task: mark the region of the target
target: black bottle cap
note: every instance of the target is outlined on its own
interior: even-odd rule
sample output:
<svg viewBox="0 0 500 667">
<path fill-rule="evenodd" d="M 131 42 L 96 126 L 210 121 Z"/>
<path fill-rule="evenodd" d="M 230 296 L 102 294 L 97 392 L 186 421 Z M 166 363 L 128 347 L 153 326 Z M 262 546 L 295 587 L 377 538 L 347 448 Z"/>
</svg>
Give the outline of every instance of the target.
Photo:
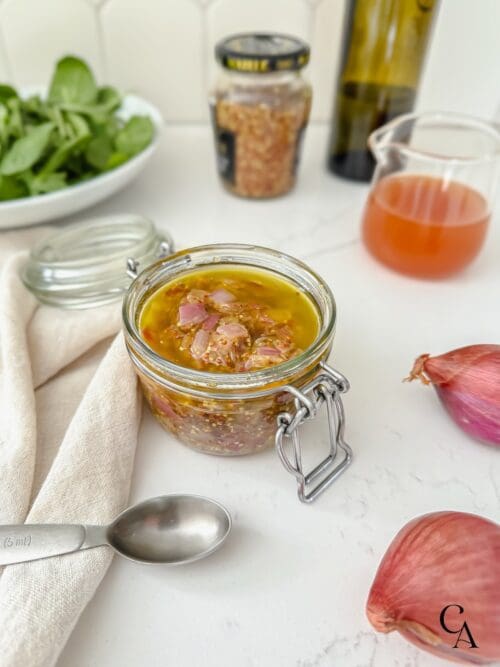
<svg viewBox="0 0 500 667">
<path fill-rule="evenodd" d="M 309 46 L 299 38 L 287 35 L 275 33 L 243 33 L 230 36 L 220 41 L 216 46 L 215 51 L 216 59 L 227 69 L 244 73 L 261 74 L 280 71 L 292 71 L 301 69 L 308 63 L 310 52 Z"/>
</svg>

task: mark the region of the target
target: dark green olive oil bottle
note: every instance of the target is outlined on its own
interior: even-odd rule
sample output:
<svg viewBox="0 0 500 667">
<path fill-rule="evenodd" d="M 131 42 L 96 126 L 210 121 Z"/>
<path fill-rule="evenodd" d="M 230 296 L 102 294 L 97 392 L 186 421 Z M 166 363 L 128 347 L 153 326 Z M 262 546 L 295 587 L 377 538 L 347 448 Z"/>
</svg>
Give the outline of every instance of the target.
<svg viewBox="0 0 500 667">
<path fill-rule="evenodd" d="M 439 0 L 347 0 L 341 60 L 333 117 L 328 163 L 330 171 L 345 178 L 362 181 L 370 180 L 374 167 L 374 161 L 367 147 L 367 138 L 371 132 L 398 115 L 412 110 L 436 11 Z"/>
</svg>

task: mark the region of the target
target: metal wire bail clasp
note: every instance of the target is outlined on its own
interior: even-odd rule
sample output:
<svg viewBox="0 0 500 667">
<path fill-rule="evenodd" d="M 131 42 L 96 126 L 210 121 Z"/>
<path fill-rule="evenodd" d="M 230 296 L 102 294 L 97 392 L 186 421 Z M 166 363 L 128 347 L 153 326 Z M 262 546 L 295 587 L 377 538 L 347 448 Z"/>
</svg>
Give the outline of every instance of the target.
<svg viewBox="0 0 500 667">
<path fill-rule="evenodd" d="M 321 363 L 322 372 L 307 385 L 300 390 L 292 386 L 286 386 L 281 389 L 290 393 L 295 397 L 295 413 L 282 412 L 277 417 L 278 426 L 275 439 L 276 449 L 284 466 L 297 480 L 299 500 L 309 504 L 331 485 L 350 464 L 352 460 L 352 450 L 344 440 L 344 425 L 345 421 L 343 405 L 340 395 L 349 390 L 349 384 L 347 379 L 325 363 Z M 301 444 L 298 429 L 301 424 L 314 418 L 322 404 L 326 403 L 327 410 L 330 448 L 328 456 L 307 474 L 303 472 Z M 293 461 L 291 461 L 285 449 L 286 440 L 291 440 Z M 343 456 L 339 463 L 337 456 L 339 448 L 343 451 Z M 309 490 L 311 483 L 319 478 L 319 482 Z"/>
<path fill-rule="evenodd" d="M 168 256 L 174 252 L 174 244 L 172 239 L 169 234 L 164 234 L 165 238 L 159 243 L 158 249 L 157 258 L 160 259 Z M 138 276 L 139 272 L 140 262 L 133 257 L 128 257 L 126 261 L 126 271 L 128 276 L 133 280 Z"/>
</svg>

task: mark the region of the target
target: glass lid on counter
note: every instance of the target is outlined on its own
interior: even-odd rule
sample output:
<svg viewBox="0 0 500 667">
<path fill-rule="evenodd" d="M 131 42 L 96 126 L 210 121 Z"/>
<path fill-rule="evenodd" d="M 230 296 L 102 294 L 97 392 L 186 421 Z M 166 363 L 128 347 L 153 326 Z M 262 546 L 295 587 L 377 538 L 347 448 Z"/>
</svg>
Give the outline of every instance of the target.
<svg viewBox="0 0 500 667">
<path fill-rule="evenodd" d="M 127 267 L 130 262 L 143 268 L 160 257 L 170 254 L 173 250 L 173 241 L 168 234 L 159 232 L 150 220 L 136 214 L 118 214 L 110 216 L 88 219 L 65 227 L 44 238 L 33 247 L 28 260 L 21 273 L 21 277 L 26 287 L 43 303 L 64 308 L 88 308 L 105 304 L 122 298 L 130 283 Z"/>
</svg>

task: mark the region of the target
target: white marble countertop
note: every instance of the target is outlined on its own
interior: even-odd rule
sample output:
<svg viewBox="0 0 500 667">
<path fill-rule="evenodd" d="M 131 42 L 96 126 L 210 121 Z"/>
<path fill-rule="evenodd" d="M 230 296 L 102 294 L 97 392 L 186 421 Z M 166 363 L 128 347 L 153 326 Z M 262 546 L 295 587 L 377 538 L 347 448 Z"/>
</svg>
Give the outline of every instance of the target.
<svg viewBox="0 0 500 667">
<path fill-rule="evenodd" d="M 182 568 L 136 565 L 116 557 L 92 602 L 84 612 L 59 661 L 59 667 L 435 667 L 445 663 L 414 648 L 397 635 L 376 635 L 363 612 L 367 594 L 379 561 L 395 533 L 412 517 L 432 511 L 452 508 L 500 519 L 500 453 L 474 442 L 460 432 L 442 410 L 432 389 L 401 383 L 416 356 L 424 352 L 438 354 L 467 344 L 500 341 L 500 218 L 497 214 L 483 255 L 465 274 L 445 282 L 420 282 L 395 275 L 372 261 L 359 242 L 359 218 L 367 188 L 332 178 L 324 169 L 327 129 L 318 125 L 308 130 L 298 186 L 293 194 L 275 201 L 248 202 L 223 193 L 214 174 L 212 140 L 209 127 L 188 125 L 167 129 L 160 150 L 149 168 L 131 187 L 91 212 L 136 211 L 147 215 L 174 235 L 178 248 L 210 242 L 237 241 L 272 246 L 305 260 L 330 283 L 338 304 L 338 323 L 332 363 L 350 379 L 352 389 L 346 397 L 347 437 L 355 453 L 354 465 L 311 507 L 297 502 L 294 479 L 283 469 L 274 450 L 252 457 L 231 459 L 205 456 L 191 451 L 164 432 L 145 409 L 130 502 L 170 492 L 185 491 L 212 496 L 227 505 L 234 517 L 234 531 L 225 547 L 207 560 Z M 318 446 L 319 425 L 307 431 L 313 448 Z"/>
</svg>

